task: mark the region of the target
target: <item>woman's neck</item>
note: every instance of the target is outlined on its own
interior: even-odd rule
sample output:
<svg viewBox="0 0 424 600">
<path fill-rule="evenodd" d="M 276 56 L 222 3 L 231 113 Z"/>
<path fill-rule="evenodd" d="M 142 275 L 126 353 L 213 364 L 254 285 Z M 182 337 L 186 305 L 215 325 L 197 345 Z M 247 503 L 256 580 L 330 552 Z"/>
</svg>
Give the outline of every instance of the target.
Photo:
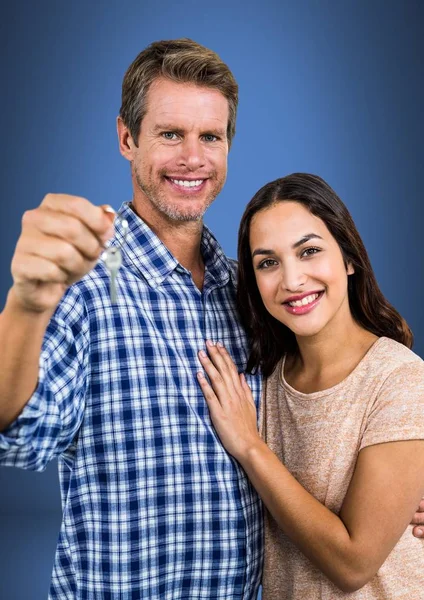
<svg viewBox="0 0 424 600">
<path fill-rule="evenodd" d="M 285 377 L 289 384 L 296 389 L 305 393 L 311 393 L 332 387 L 345 379 L 354 369 L 362 359 L 377 339 L 377 336 L 366 330 L 356 323 L 352 318 L 338 327 L 337 334 L 329 328 L 315 336 L 297 338 L 299 352 L 294 356 L 287 359 L 285 367 Z"/>
</svg>

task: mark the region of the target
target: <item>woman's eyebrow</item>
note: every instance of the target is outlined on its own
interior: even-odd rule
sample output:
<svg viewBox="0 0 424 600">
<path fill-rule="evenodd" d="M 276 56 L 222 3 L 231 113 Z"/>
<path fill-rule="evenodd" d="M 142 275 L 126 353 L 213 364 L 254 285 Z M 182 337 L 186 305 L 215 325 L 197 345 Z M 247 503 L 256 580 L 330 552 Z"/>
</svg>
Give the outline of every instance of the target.
<svg viewBox="0 0 424 600">
<path fill-rule="evenodd" d="M 308 241 L 315 238 L 323 240 L 323 238 L 317 234 L 313 233 L 310 233 L 305 235 L 299 240 L 293 244 L 292 248 L 295 249 L 302 245 Z M 258 255 L 269 255 L 274 253 L 274 250 L 267 248 L 256 248 L 252 254 L 252 258 Z"/>
<path fill-rule="evenodd" d="M 322 240 L 323 238 L 317 234 L 313 233 L 309 233 L 309 234 L 304 235 L 301 239 L 293 244 L 292 248 L 295 249 L 312 239 L 317 238 Z"/>
<path fill-rule="evenodd" d="M 267 249 L 259 248 L 255 250 L 254 251 L 252 254 L 252 258 L 253 258 L 257 255 L 267 255 L 272 254 L 275 252 L 271 249 Z"/>
</svg>

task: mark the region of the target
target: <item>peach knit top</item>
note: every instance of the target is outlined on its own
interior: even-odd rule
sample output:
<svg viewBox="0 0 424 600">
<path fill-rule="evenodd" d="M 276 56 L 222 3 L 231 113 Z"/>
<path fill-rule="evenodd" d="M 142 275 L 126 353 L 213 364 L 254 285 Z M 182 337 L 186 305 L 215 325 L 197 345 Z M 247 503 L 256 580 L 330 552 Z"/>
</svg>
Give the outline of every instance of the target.
<svg viewBox="0 0 424 600">
<path fill-rule="evenodd" d="M 260 418 L 261 435 L 272 450 L 302 485 L 316 498 L 337 515 L 340 510 L 352 476 L 359 451 L 364 447 L 384 442 L 424 438 L 424 361 L 404 346 L 383 336 L 377 340 L 350 375 L 334 387 L 318 392 L 306 394 L 293 389 L 285 380 L 283 375 L 284 359 L 280 362 L 264 386 Z M 343 593 L 315 567 L 280 530 L 269 513 L 265 510 L 265 556 L 263 580 L 263 600 L 335 600 L 339 598 L 357 600 L 424 600 L 424 541 L 413 537 L 409 526 L 374 578 L 360 590 L 352 593 Z M 376 527 L 385 527 L 383 514 Z"/>
</svg>

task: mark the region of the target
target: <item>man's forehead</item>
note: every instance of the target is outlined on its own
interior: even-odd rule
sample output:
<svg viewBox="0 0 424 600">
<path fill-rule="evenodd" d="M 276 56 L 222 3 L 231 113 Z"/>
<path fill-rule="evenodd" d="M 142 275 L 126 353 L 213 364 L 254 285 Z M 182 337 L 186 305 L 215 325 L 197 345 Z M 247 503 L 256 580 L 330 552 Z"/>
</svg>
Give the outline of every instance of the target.
<svg viewBox="0 0 424 600">
<path fill-rule="evenodd" d="M 150 113 L 152 127 L 167 127 L 171 125 L 180 129 L 191 128 L 197 125 L 206 126 L 217 128 L 226 127 L 227 121 L 227 115 L 207 114 L 193 114 L 192 111 L 179 108 L 174 109 L 171 105 L 168 109 L 158 109 Z"/>
<path fill-rule="evenodd" d="M 153 82 L 147 97 L 147 111 L 146 116 L 154 117 L 154 121 L 163 120 L 180 120 L 213 121 L 217 125 L 223 122 L 227 123 L 228 115 L 228 102 L 221 92 L 215 89 L 188 83 L 176 83 L 162 78 Z"/>
</svg>

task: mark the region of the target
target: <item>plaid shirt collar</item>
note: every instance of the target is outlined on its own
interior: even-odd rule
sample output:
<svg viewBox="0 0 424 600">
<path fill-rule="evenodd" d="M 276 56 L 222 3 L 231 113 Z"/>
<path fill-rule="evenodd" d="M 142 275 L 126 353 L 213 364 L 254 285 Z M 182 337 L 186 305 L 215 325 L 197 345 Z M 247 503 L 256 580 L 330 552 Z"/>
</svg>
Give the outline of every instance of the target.
<svg viewBox="0 0 424 600">
<path fill-rule="evenodd" d="M 124 202 L 119 211 L 120 215 L 127 220 L 129 226 L 126 240 L 124 244 L 122 226 L 120 221 L 116 220 L 116 239 L 121 245 L 123 253 L 137 271 L 144 277 L 149 273 L 148 280 L 149 284 L 154 287 L 160 285 L 175 271 L 183 273 L 190 273 L 187 269 L 181 265 L 159 238 L 139 216 L 133 211 L 129 202 Z M 226 285 L 231 277 L 236 284 L 235 270 L 216 239 L 206 225 L 203 225 L 201 244 L 201 251 L 206 271 L 205 280 L 212 280 L 217 288 Z"/>
</svg>

